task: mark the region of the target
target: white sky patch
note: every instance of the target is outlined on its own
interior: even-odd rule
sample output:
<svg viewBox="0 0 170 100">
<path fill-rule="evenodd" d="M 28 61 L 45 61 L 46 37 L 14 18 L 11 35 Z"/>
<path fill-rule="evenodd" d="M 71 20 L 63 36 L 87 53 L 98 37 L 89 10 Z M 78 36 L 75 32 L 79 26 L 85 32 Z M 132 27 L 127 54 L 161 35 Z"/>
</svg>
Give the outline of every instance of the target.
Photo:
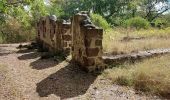
<svg viewBox="0 0 170 100">
<path fill-rule="evenodd" d="M 166 9 L 166 7 L 170 7 L 170 3 L 166 4 L 168 3 L 164 3 L 160 2 L 160 3 L 155 5 L 156 10 L 160 12 Z M 162 14 L 166 14 L 170 12 L 170 10 L 167 11 Z"/>
<path fill-rule="evenodd" d="M 50 4 L 49 0 L 44 0 L 44 4 L 46 5 L 50 5 Z"/>
<path fill-rule="evenodd" d="M 25 7 L 24 5 L 24 9 L 27 11 L 31 10 L 30 9 L 30 7 L 26 5 Z"/>
</svg>

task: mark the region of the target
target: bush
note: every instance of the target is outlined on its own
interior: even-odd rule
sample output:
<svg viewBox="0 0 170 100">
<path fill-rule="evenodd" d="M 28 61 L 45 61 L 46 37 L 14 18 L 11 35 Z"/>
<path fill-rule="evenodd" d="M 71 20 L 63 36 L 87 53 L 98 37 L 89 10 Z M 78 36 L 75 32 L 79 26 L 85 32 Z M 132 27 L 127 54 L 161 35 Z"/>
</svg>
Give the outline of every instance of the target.
<svg viewBox="0 0 170 100">
<path fill-rule="evenodd" d="M 26 42 L 34 40 L 36 35 L 35 33 L 36 31 L 32 26 L 28 27 L 23 27 L 21 23 L 19 23 L 16 19 L 12 18 L 7 20 L 6 19 L 6 23 L 4 23 L 1 25 L 0 26 L 0 43 L 13 43 Z"/>
<path fill-rule="evenodd" d="M 110 26 L 107 22 L 101 15 L 97 14 L 91 14 L 90 16 L 92 20 L 92 21 L 95 25 L 104 29 L 109 29 L 110 27 Z"/>
<path fill-rule="evenodd" d="M 112 17 L 108 19 L 109 23 L 111 23 L 111 24 L 113 27 L 120 26 L 122 25 L 125 19 L 120 17 Z"/>
<path fill-rule="evenodd" d="M 150 25 L 148 21 L 145 19 L 141 17 L 134 17 L 136 18 L 131 18 L 125 21 L 124 24 L 125 27 L 135 27 L 137 29 L 141 29 L 142 28 L 146 29 L 149 28 Z"/>
<path fill-rule="evenodd" d="M 164 19 L 159 18 L 154 21 L 155 27 L 162 28 L 166 27 L 167 25 L 168 27 L 168 22 Z"/>
<path fill-rule="evenodd" d="M 162 17 L 165 21 L 166 19 L 167 25 L 167 27 L 170 27 L 170 12 L 169 14 L 166 14 Z"/>
</svg>

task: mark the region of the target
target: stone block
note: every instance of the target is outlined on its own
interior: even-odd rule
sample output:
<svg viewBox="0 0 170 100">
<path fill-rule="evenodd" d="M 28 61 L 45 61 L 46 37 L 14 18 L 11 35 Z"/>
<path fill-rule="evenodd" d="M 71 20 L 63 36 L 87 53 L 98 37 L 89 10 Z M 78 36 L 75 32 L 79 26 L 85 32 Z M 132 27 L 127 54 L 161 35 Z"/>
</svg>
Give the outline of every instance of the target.
<svg viewBox="0 0 170 100">
<path fill-rule="evenodd" d="M 92 40 L 93 39 L 85 39 L 85 45 L 86 47 L 90 47 Z"/>
<path fill-rule="evenodd" d="M 67 41 L 71 41 L 72 39 L 71 35 L 63 35 L 63 40 Z"/>
<path fill-rule="evenodd" d="M 67 47 L 67 42 L 64 42 L 64 47 Z"/>
<path fill-rule="evenodd" d="M 101 29 L 87 29 L 86 33 L 85 34 L 86 37 L 89 38 L 101 38 L 102 40 L 103 34 L 103 30 Z"/>
<path fill-rule="evenodd" d="M 93 57 L 97 56 L 99 52 L 99 48 L 86 48 L 86 53 L 88 57 Z"/>
<path fill-rule="evenodd" d="M 39 39 L 43 41 L 43 43 L 47 44 L 49 45 L 45 47 L 47 47 L 52 46 L 52 49 L 54 49 L 54 51 L 63 50 L 66 48 L 72 48 L 69 45 L 72 39 L 72 36 L 70 34 L 70 31 L 68 31 L 71 27 L 70 28 L 71 24 L 69 23 L 65 24 L 63 20 L 54 20 L 49 18 L 53 18 L 53 16 L 51 17 L 52 16 L 47 16 L 42 18 L 41 18 L 38 23 L 37 25 L 37 29 L 39 29 L 39 32 L 38 31 L 37 34 L 38 36 L 38 33 L 40 34 Z M 68 34 L 70 35 L 66 35 L 67 34 Z M 69 44 L 68 42 L 69 40 Z"/>
<path fill-rule="evenodd" d="M 102 46 L 102 40 L 96 40 L 95 43 L 96 46 Z"/>
<path fill-rule="evenodd" d="M 95 64 L 95 60 L 96 59 L 92 58 L 83 57 L 84 65 L 85 66 L 94 66 Z"/>
</svg>

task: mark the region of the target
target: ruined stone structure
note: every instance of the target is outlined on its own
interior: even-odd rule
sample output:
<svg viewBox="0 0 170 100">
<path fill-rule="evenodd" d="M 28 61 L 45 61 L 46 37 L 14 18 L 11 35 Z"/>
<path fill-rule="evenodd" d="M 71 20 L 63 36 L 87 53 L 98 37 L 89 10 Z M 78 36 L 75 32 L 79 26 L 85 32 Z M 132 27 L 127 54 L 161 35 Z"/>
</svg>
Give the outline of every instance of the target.
<svg viewBox="0 0 170 100">
<path fill-rule="evenodd" d="M 90 20 L 90 19 L 87 14 L 79 13 L 72 17 L 71 33 L 73 36 L 73 40 L 72 55 L 72 59 L 76 62 L 84 69 L 91 72 L 91 71 L 95 71 L 104 69 L 104 67 L 102 59 L 102 43 L 103 33 L 103 29 L 97 28 L 99 27 L 94 26 Z"/>
<path fill-rule="evenodd" d="M 72 24 L 68 23 L 67 23 L 63 20 L 57 20 L 55 16 L 49 16 L 45 17 L 42 17 L 37 24 L 37 41 L 41 44 L 42 44 L 43 49 L 46 49 L 52 52 L 60 51 L 64 50 L 65 51 L 70 51 L 71 49 L 71 43 L 72 37 L 70 31 L 70 25 Z"/>
<path fill-rule="evenodd" d="M 71 52 L 73 61 L 80 65 L 82 67 L 80 68 L 86 69 L 86 70 L 91 72 L 92 71 L 100 70 L 104 69 L 104 65 L 102 59 L 102 43 L 103 33 L 103 29 L 101 29 L 92 24 L 87 14 L 83 13 L 79 13 L 74 16 L 73 16 L 71 20 L 71 24 L 67 23 L 63 22 L 65 21 L 58 20 L 53 16 L 49 16 L 41 18 L 39 22 L 37 24 L 37 41 L 42 44 L 43 44 L 43 48 L 46 48 L 50 50 L 51 51 L 58 51 L 62 50 L 66 51 L 70 51 L 71 46 L 72 47 Z"/>
<path fill-rule="evenodd" d="M 141 60 L 145 58 L 148 58 L 163 54 L 170 53 L 170 49 L 162 49 L 145 51 L 137 53 L 134 53 L 126 55 L 111 56 L 103 55 L 102 49 L 103 29 L 101 29 L 92 24 L 91 20 L 85 12 L 81 12 L 72 17 L 71 22 L 72 23 L 67 23 L 63 20 L 59 20 L 54 16 L 52 16 L 42 17 L 37 24 L 37 42 L 45 49 L 47 49 L 52 52 L 63 51 L 71 51 L 72 59 L 72 60 L 78 64 L 84 69 L 89 72 L 96 71 L 100 71 L 106 68 L 105 64 L 118 64 L 126 62 L 134 63 L 136 61 Z"/>
</svg>

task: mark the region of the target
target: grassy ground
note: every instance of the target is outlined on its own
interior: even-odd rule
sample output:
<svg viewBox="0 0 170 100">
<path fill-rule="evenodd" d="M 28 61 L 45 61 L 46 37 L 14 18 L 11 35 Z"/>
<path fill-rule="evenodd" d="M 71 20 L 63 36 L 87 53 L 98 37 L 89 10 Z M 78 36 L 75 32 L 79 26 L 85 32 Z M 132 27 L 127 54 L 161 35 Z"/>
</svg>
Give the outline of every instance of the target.
<svg viewBox="0 0 170 100">
<path fill-rule="evenodd" d="M 168 98 L 170 98 L 170 65 L 169 58 L 170 60 L 170 55 L 166 55 L 166 56 L 159 57 L 146 60 L 143 61 L 132 65 L 128 64 L 124 64 L 121 66 L 106 70 L 103 75 L 108 78 L 112 80 L 113 83 L 116 83 L 120 85 L 131 86 L 135 88 L 136 90 L 145 92 L 150 94 L 154 94 L 167 97 Z"/>
<path fill-rule="evenodd" d="M 170 46 L 170 28 L 160 29 L 155 29 L 151 28 L 147 30 L 140 30 L 130 29 L 118 28 L 114 28 L 116 29 L 106 31 L 104 35 L 104 36 L 103 42 L 104 52 L 108 52 L 114 54 L 118 54 L 127 53 L 136 52 L 142 50 L 154 49 L 159 48 L 169 48 Z"/>
</svg>

